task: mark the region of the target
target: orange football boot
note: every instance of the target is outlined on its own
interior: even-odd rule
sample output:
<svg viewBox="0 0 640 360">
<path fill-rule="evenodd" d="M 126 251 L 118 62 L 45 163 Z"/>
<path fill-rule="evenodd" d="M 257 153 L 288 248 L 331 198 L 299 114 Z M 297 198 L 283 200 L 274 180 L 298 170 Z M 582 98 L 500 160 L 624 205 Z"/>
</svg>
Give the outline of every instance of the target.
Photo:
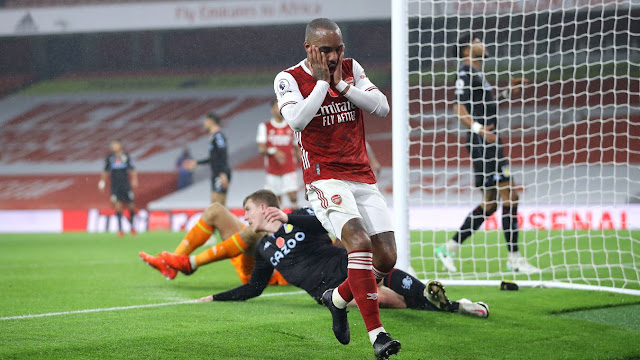
<svg viewBox="0 0 640 360">
<path fill-rule="evenodd" d="M 195 270 L 192 269 L 189 259 L 189 256 L 185 255 L 178 255 L 164 251 L 158 256 L 163 260 L 165 264 L 172 268 L 181 272 L 186 275 L 191 275 Z"/>
<path fill-rule="evenodd" d="M 148 254 L 144 252 L 139 253 L 140 258 L 144 261 L 150 266 L 160 271 L 162 275 L 166 277 L 167 280 L 173 280 L 177 275 L 177 271 L 165 264 L 160 255 L 156 257 Z"/>
</svg>

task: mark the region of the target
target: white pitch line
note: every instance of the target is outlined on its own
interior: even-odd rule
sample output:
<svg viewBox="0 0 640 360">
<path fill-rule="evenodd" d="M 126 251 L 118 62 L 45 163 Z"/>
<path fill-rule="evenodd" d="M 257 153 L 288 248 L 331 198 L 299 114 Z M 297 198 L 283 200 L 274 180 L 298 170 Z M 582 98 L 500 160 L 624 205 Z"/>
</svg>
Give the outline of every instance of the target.
<svg viewBox="0 0 640 360">
<path fill-rule="evenodd" d="M 0 317 L 0 321 L 9 320 L 14 320 L 36 318 L 55 316 L 79 314 L 127 310 L 133 309 L 150 308 L 168 306 L 197 303 L 197 300 L 184 300 L 186 301 L 169 302 L 153 304 L 134 305 L 128 306 L 115 307 L 91 309 L 57 312 L 38 314 L 19 315 L 17 316 Z M 306 291 L 296 291 L 292 292 L 287 292 L 264 294 L 259 297 L 269 297 L 289 295 L 300 294 L 304 294 Z"/>
</svg>

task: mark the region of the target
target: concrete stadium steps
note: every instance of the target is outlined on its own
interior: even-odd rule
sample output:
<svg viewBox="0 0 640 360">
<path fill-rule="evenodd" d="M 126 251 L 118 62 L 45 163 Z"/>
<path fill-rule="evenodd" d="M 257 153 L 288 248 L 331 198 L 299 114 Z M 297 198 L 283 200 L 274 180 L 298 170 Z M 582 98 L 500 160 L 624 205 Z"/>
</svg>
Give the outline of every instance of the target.
<svg viewBox="0 0 640 360">
<path fill-rule="evenodd" d="M 99 197 L 95 186 L 112 138 L 121 138 L 134 159 L 139 172 L 144 179 L 136 192 L 139 204 L 185 203 L 184 207 L 202 207 L 209 203 L 209 169 L 203 165 L 195 171 L 196 186 L 185 192 L 172 193 L 175 182 L 175 160 L 184 146 L 189 145 L 195 158 L 206 158 L 208 135 L 202 130 L 201 119 L 206 111 L 214 110 L 222 115 L 224 130 L 230 142 L 230 160 L 234 173 L 229 199 L 229 206 L 240 206 L 246 193 L 262 187 L 264 178 L 262 157 L 257 154 L 255 139 L 257 124 L 270 118 L 269 101 L 274 97 L 271 87 L 242 89 L 88 93 L 51 95 L 15 95 L 0 99 L 0 140 L 3 150 L 0 154 L 0 208 L 56 207 L 63 208 L 105 206 L 106 197 Z M 616 195 L 592 200 L 598 203 L 604 202 L 623 203 L 637 198 L 640 191 L 632 180 L 640 177 L 634 172 L 640 162 L 640 129 L 632 124 L 640 122 L 640 114 L 635 106 L 590 107 L 585 100 L 583 110 L 567 110 L 550 101 L 542 110 L 530 105 L 501 110 L 500 129 L 511 126 L 511 137 L 507 152 L 511 156 L 512 170 L 523 187 L 523 200 L 536 202 L 540 194 L 546 194 L 541 201 L 571 202 L 552 183 L 575 183 L 575 177 L 603 177 L 602 188 L 578 184 L 572 195 L 583 193 L 604 194 L 613 186 Z M 412 198 L 428 196 L 437 201 L 464 205 L 477 200 L 471 185 L 468 159 L 457 121 L 449 112 L 443 111 L 435 116 L 425 115 L 419 128 L 416 121 L 412 121 L 411 167 L 422 167 L 421 179 L 413 179 Z M 366 127 L 369 141 L 385 169 L 380 176 L 380 189 L 390 200 L 391 182 L 391 118 L 378 119 L 366 114 Z M 531 182 L 525 174 L 545 173 L 547 183 Z M 574 164 L 598 164 L 592 171 Z M 157 180 L 150 191 L 142 189 Z M 629 97 L 617 97 L 613 100 L 629 101 Z M 581 201 L 590 197 L 575 199 Z"/>
<path fill-rule="evenodd" d="M 121 138 L 125 148 L 131 155 L 140 176 L 140 188 L 136 190 L 136 201 L 141 207 L 176 190 L 176 176 L 175 161 L 184 147 L 188 146 L 196 160 L 208 157 L 208 136 L 202 127 L 202 118 L 206 112 L 214 110 L 222 115 L 224 130 L 230 142 L 229 149 L 231 166 L 242 162 L 256 154 L 255 136 L 258 123 L 270 119 L 269 104 L 273 92 L 269 87 L 259 89 L 182 91 L 178 94 L 167 91 L 124 93 L 98 93 L 36 96 L 14 95 L 0 100 L 0 140 L 3 150 L 0 155 L 0 208 L 8 209 L 43 208 L 108 208 L 108 195 L 101 195 L 97 190 L 97 182 L 109 149 L 109 141 L 114 138 Z M 208 179 L 210 171 L 207 166 L 199 166 L 194 174 L 195 180 Z M 200 196 L 209 199 L 208 187 Z"/>
<path fill-rule="evenodd" d="M 15 97 L 14 102 L 30 102 L 26 110 L 2 122 L 0 141 L 5 149 L 0 156 L 0 162 L 7 164 L 23 162 L 68 163 L 99 160 L 105 156 L 109 139 L 120 138 L 135 160 L 141 161 L 205 137 L 200 120 L 207 111 L 216 110 L 223 118 L 223 126 L 233 128 L 232 122 L 243 121 L 239 115 L 257 107 L 265 107 L 269 100 L 267 95 L 237 97 L 199 94 L 200 96 L 173 98 L 169 96 L 147 97 L 133 95 L 110 99 L 108 95 L 89 97 L 76 96 L 60 97 L 39 96 L 35 97 Z M 268 117 L 267 113 L 250 122 L 256 123 Z"/>
</svg>

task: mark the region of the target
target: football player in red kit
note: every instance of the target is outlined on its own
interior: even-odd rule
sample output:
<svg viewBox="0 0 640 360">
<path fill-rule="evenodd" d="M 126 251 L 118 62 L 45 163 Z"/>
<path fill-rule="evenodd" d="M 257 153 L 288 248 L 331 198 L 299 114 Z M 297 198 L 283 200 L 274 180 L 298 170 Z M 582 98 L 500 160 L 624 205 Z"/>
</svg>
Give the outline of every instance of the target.
<svg viewBox="0 0 640 360">
<path fill-rule="evenodd" d="M 401 345 L 386 332 L 380 320 L 376 279 L 382 279 L 394 267 L 397 255 L 392 223 L 385 200 L 378 188 L 376 177 L 371 168 L 366 149 L 363 110 L 377 117 L 385 117 L 389 111 L 388 99 L 367 77 L 362 67 L 356 60 L 344 57 L 345 47 L 340 28 L 333 20 L 318 17 L 307 24 L 305 36 L 306 58 L 294 66 L 279 73 L 275 78 L 274 85 L 280 111 L 285 120 L 296 133 L 296 138 L 301 151 L 301 162 L 307 197 L 318 219 L 326 230 L 341 240 L 348 252 L 347 279 L 335 289 L 328 289 L 323 295 L 322 302 L 332 311 L 334 335 L 343 343 L 348 342 L 349 326 L 346 315 L 347 304 L 354 298 L 358 304 L 377 358 L 385 358 L 399 352 Z"/>
<path fill-rule="evenodd" d="M 271 108 L 272 118 L 268 121 L 259 124 L 256 139 L 257 145 L 260 153 L 264 155 L 266 176 L 265 189 L 269 190 L 275 193 L 280 203 L 282 203 L 282 195 L 287 194 L 293 210 L 298 208 L 297 193 L 299 185 L 297 167 L 300 149 L 294 145 L 294 132 L 283 119 L 278 107 L 277 98 L 271 102 Z"/>
</svg>

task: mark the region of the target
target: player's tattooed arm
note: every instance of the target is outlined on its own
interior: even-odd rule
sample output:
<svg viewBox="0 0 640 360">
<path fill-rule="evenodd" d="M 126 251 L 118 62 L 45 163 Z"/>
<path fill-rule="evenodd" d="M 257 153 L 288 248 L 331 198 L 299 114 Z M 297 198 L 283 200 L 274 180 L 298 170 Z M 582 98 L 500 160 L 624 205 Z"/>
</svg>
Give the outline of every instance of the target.
<svg viewBox="0 0 640 360">
<path fill-rule="evenodd" d="M 328 66 L 326 62 L 326 58 L 325 54 L 320 51 L 318 47 L 314 45 L 310 45 L 306 50 L 307 54 L 307 60 L 309 69 L 316 80 L 321 80 L 330 83 L 331 79 L 329 70 Z"/>
</svg>

